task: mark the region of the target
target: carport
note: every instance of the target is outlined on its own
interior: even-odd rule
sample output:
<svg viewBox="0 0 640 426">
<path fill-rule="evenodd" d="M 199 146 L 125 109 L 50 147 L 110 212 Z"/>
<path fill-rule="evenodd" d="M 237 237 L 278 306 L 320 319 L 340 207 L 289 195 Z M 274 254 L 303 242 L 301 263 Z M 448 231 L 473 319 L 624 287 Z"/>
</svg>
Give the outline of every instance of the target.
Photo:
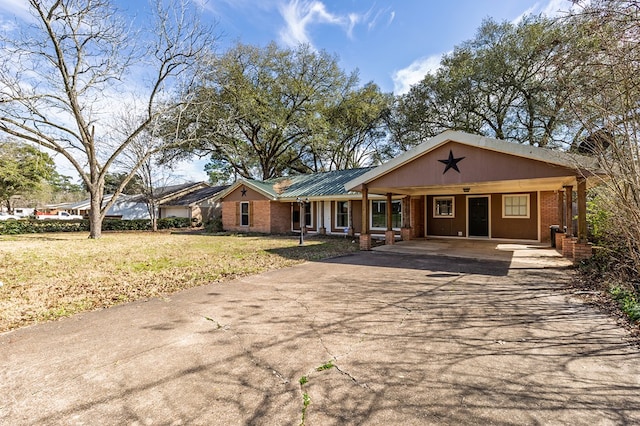
<svg viewBox="0 0 640 426">
<path fill-rule="evenodd" d="M 360 249 L 371 250 L 370 212 L 372 195 L 385 196 L 388 207 L 395 198 L 402 197 L 402 227 L 399 231 L 402 240 L 439 237 L 470 240 L 496 240 L 551 244 L 550 227 L 554 225 L 566 230 L 566 234 L 558 233 L 556 245 L 565 256 L 578 261 L 590 256 L 592 248 L 587 239 L 586 212 L 586 194 L 588 186 L 596 184 L 600 179 L 596 172 L 596 164 L 593 158 L 513 143 L 455 131 L 446 131 L 396 158 L 352 180 L 345 185 L 347 190 L 360 192 L 362 196 L 362 229 L 360 237 Z M 392 210 L 387 208 L 385 242 L 389 245 L 395 244 L 397 231 L 392 226 Z M 574 190 L 577 195 L 577 230 L 573 226 L 574 204 Z"/>
</svg>

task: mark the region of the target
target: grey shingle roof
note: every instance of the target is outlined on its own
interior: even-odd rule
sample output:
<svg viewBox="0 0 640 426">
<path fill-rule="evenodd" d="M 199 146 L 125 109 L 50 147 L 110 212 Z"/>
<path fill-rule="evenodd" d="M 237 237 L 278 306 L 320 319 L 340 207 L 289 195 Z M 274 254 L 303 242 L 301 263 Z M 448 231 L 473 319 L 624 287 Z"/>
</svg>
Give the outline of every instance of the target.
<svg viewBox="0 0 640 426">
<path fill-rule="evenodd" d="M 229 185 L 225 185 L 223 186 L 207 187 L 188 193 L 181 197 L 173 199 L 161 204 L 168 206 L 187 206 L 197 202 L 211 197 L 225 190 Z"/>
</svg>

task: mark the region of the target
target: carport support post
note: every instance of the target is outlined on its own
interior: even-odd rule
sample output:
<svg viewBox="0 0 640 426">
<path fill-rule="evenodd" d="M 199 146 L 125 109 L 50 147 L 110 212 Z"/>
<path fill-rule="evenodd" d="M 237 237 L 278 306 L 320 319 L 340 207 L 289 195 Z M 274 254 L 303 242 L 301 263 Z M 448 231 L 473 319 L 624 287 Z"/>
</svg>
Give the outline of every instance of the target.
<svg viewBox="0 0 640 426">
<path fill-rule="evenodd" d="M 348 200 L 348 231 L 347 235 L 351 237 L 355 236 L 355 231 L 353 223 L 353 202 L 352 200 Z"/>
<path fill-rule="evenodd" d="M 566 202 L 565 211 L 565 215 L 566 237 L 573 237 L 573 220 L 572 216 L 573 192 L 573 186 L 564 186 L 565 192 L 565 204 Z"/>
<path fill-rule="evenodd" d="M 587 205 L 586 200 L 586 179 L 583 178 L 578 180 L 577 191 L 578 224 L 578 243 L 587 243 L 587 231 L 586 208 Z"/>
<path fill-rule="evenodd" d="M 592 244 L 587 241 L 587 231 L 586 208 L 587 204 L 586 199 L 586 195 L 587 183 L 585 178 L 579 178 L 577 185 L 577 197 L 578 219 L 578 236 L 577 240 L 573 246 L 573 259 L 575 264 L 592 256 Z"/>
<path fill-rule="evenodd" d="M 369 229 L 369 211 L 368 188 L 363 185 L 362 190 L 362 221 L 360 237 L 360 249 L 366 251 L 371 250 L 371 237 Z"/>
<path fill-rule="evenodd" d="M 387 192 L 386 197 L 386 221 L 385 244 L 387 245 L 391 245 L 395 243 L 395 237 L 393 229 L 392 220 L 392 194 Z"/>
<path fill-rule="evenodd" d="M 410 215 L 411 203 L 411 196 L 409 195 L 402 199 L 401 215 L 402 217 L 401 240 L 406 241 L 411 239 Z"/>
</svg>

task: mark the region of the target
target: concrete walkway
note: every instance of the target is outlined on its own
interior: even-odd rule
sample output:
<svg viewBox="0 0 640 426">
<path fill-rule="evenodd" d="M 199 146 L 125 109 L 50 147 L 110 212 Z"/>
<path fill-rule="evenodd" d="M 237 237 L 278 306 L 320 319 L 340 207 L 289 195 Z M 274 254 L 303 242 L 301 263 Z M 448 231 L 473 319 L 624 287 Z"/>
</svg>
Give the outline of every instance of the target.
<svg viewBox="0 0 640 426">
<path fill-rule="evenodd" d="M 507 259 L 449 257 L 374 250 L 184 291 L 164 299 L 135 303 L 0 334 L 0 423 L 4 425 L 81 424 L 122 425 L 298 425 L 303 421 L 304 395 L 309 397 L 304 417 L 305 425 L 544 424 L 639 424 L 640 420 L 640 351 L 629 343 L 627 333 L 606 316 L 573 297 L 563 285 L 569 271 L 562 267 L 512 266 L 514 255 Z"/>
</svg>

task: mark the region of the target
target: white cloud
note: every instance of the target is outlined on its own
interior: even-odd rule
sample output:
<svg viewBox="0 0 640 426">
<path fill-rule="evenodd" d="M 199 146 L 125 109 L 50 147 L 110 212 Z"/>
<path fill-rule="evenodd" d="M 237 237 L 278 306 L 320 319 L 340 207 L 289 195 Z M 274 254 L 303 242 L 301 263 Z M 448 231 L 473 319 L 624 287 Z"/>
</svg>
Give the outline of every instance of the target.
<svg viewBox="0 0 640 426">
<path fill-rule="evenodd" d="M 389 17 L 389 19 L 387 25 L 389 25 L 394 21 L 395 15 L 395 11 L 391 11 Z"/>
<path fill-rule="evenodd" d="M 281 4 L 279 8 L 287 26 L 281 31 L 280 36 L 284 43 L 291 46 L 295 46 L 302 43 L 312 44 L 308 32 L 308 26 L 315 24 L 331 24 L 335 25 L 348 26 L 348 21 L 346 18 L 334 15 L 328 12 L 324 4 L 318 1 L 292 0 L 287 4 Z"/>
<path fill-rule="evenodd" d="M 568 12 L 578 7 L 578 6 L 569 0 L 548 0 L 547 3 L 536 3 L 521 14 L 512 21 L 514 24 L 518 24 L 525 16 L 542 14 L 548 17 L 555 17 L 564 15 Z"/>
<path fill-rule="evenodd" d="M 32 20 L 33 18 L 29 11 L 29 5 L 28 1 L 22 0 L 0 0 L 0 10 L 4 15 L 15 16 L 24 20 Z"/>
<path fill-rule="evenodd" d="M 303 43 L 313 45 L 309 32 L 310 28 L 315 25 L 333 25 L 341 28 L 349 38 L 353 38 L 354 29 L 360 24 L 366 24 L 369 30 L 375 27 L 378 17 L 385 11 L 380 11 L 374 14 L 374 8 L 370 9 L 365 13 L 357 13 L 353 12 L 345 14 L 337 14 L 330 12 L 322 1 L 316 0 L 288 0 L 288 2 L 279 4 L 278 8 L 285 22 L 285 26 L 280 32 L 280 38 L 286 45 L 293 46 Z M 393 19 L 393 12 L 389 24 Z"/>
<path fill-rule="evenodd" d="M 362 18 L 359 14 L 352 13 L 348 15 L 349 22 L 347 32 L 348 37 L 351 38 L 353 37 L 353 30 L 354 28 Z"/>
<path fill-rule="evenodd" d="M 442 55 L 433 55 L 428 57 L 419 59 L 415 61 L 407 67 L 396 71 L 393 73 L 392 78 L 394 85 L 394 94 L 399 95 L 407 93 L 413 85 L 420 82 L 424 78 L 426 74 L 433 73 L 439 68 Z"/>
</svg>

